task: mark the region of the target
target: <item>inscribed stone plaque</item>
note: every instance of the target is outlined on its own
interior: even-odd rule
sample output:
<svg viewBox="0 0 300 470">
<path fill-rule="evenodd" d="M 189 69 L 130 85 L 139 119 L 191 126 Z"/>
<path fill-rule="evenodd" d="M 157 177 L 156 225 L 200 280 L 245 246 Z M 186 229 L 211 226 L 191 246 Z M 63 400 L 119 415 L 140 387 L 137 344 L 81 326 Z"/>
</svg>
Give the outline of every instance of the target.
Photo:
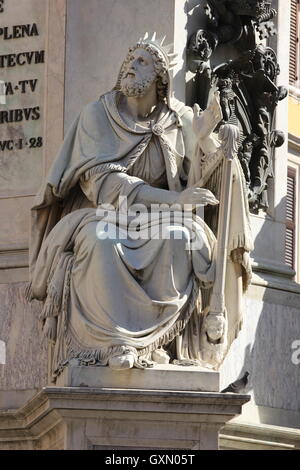
<svg viewBox="0 0 300 470">
<path fill-rule="evenodd" d="M 1 104 L 0 119 L 1 182 L 1 196 L 29 193 L 35 192 L 40 183 L 42 166 L 41 151 L 43 143 L 43 123 L 42 114 L 43 80 L 45 56 L 45 3 L 40 0 L 11 0 L 2 2 L 2 11 L 0 15 L 0 42 L 1 46 L 0 61 L 0 73 L 2 102 L 6 100 L 6 104 Z"/>
<path fill-rule="evenodd" d="M 43 151 L 44 81 L 46 54 L 45 50 L 46 34 L 45 28 L 46 20 L 46 0 L 0 0 L 0 171 L 0 215 L 2 228 L 0 238 L 0 249 L 15 243 L 20 243 L 21 233 L 27 231 L 27 227 L 21 226 L 15 215 L 18 208 L 23 207 L 27 211 L 31 201 L 30 197 L 36 193 L 41 183 L 43 174 Z M 15 226 L 14 235 L 10 232 L 11 226 L 7 219 L 14 219 Z M 14 211 L 8 214 L 8 206 Z"/>
</svg>

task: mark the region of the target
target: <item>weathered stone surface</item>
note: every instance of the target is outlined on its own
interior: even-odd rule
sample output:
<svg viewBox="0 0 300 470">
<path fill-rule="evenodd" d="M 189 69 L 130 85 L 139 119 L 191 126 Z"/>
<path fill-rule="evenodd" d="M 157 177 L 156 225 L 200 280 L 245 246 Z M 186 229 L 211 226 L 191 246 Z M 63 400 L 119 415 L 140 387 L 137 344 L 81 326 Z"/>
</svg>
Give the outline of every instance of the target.
<svg viewBox="0 0 300 470">
<path fill-rule="evenodd" d="M 5 81 L 6 104 L 1 106 L 0 119 L 0 136 L 1 146 L 6 140 L 11 142 L 0 155 L 1 175 L 0 179 L 1 183 L 0 196 L 5 198 L 9 196 L 24 195 L 32 195 L 38 190 L 43 172 L 42 150 L 43 144 L 43 108 L 45 60 L 45 41 L 46 3 L 39 0 L 11 0 L 4 3 L 4 10 L 1 14 L 1 26 L 4 34 L 0 35 L 1 51 L 0 63 L 1 79 Z"/>
<path fill-rule="evenodd" d="M 230 421 L 222 430 L 219 436 L 220 449 L 233 450 L 296 450 L 300 449 L 300 431 L 297 429 L 292 429 L 288 427 L 275 426 L 255 423 L 255 424 L 244 421 L 244 423 L 237 423 L 235 419 Z"/>
<path fill-rule="evenodd" d="M 0 105 L 0 191 L 0 217 L 1 221 L 0 252 L 28 247 L 30 209 L 33 197 L 38 190 L 43 177 L 43 172 L 47 171 L 63 138 L 64 77 L 65 25 L 65 14 L 66 0 L 11 0 L 4 2 L 3 10 L 0 14 L 2 33 L 0 37 L 1 50 L 0 69 L 0 80 L 5 83 L 6 103 Z M 26 54 L 19 57 L 21 64 L 7 67 L 7 56 L 11 56 L 10 64 L 14 64 L 18 54 Z M 14 277 L 9 275 L 8 283 Z M 21 276 L 17 276 L 15 282 L 19 281 Z M 16 114 L 16 109 L 22 110 Z M 0 257 L 0 270 L 2 265 Z"/>
<path fill-rule="evenodd" d="M 177 449 L 216 450 L 218 446 L 218 434 L 221 427 L 241 411 L 241 407 L 250 398 L 246 395 L 194 392 L 162 391 L 82 388 L 77 387 L 53 388 L 47 387 L 38 394 L 21 409 L 12 413 L 0 412 L 0 449 L 66 449 L 70 450 L 99 449 Z"/>
<path fill-rule="evenodd" d="M 0 390 L 14 390 L 39 388 L 43 386 L 47 383 L 47 343 L 42 337 L 38 320 L 40 309 L 38 302 L 34 302 L 29 305 L 24 298 L 25 283 L 19 283 L 15 284 L 0 285 L 0 339 L 6 343 L 6 363 L 3 367 L 3 375 L 0 379 Z"/>
<path fill-rule="evenodd" d="M 286 410 L 300 411 L 299 390 L 300 384 L 299 365 L 293 362 L 292 355 L 295 350 L 292 346 L 293 342 L 300 339 L 299 309 L 297 307 L 300 295 L 273 289 L 266 289 L 256 286 L 252 286 L 246 300 L 246 312 L 244 327 L 239 337 L 234 342 L 227 357 L 224 362 L 220 371 L 221 375 L 221 389 L 237 378 L 246 370 L 250 372 L 250 381 L 246 389 L 247 392 L 252 394 L 254 402 L 258 405 Z"/>
<path fill-rule="evenodd" d="M 30 207 L 32 206 L 33 198 L 31 197 L 16 197 L 8 199 L 0 199 L 0 213 L 1 221 L 0 244 L 0 251 L 4 252 L 10 250 L 24 248 L 28 246 L 29 230 L 29 225 Z"/>
<path fill-rule="evenodd" d="M 3 10 L 0 15 L 1 26 L 0 43 L 1 47 L 0 62 L 0 79 L 2 83 L 1 93 L 0 120 L 0 217 L 1 221 L 0 252 L 14 248 L 21 249 L 28 246 L 29 223 L 29 209 L 32 203 L 32 196 L 38 191 L 43 173 L 44 84 L 45 80 L 46 40 L 46 24 L 47 2 L 38 0 L 11 0 L 3 2 Z"/>
<path fill-rule="evenodd" d="M 169 364 L 161 365 L 157 364 L 152 368 L 145 370 L 132 369 L 120 371 L 115 371 L 107 367 L 83 366 L 70 365 L 66 368 L 58 379 L 57 386 L 68 386 L 77 387 L 82 386 L 95 387 L 133 389 L 162 390 L 181 390 L 215 392 L 219 392 L 219 372 L 194 366 L 181 366 Z"/>
<path fill-rule="evenodd" d="M 0 390 L 0 410 L 9 410 L 21 408 L 28 401 L 38 392 L 38 389 L 27 389 L 15 390 Z M 4 377 L 5 367 L 0 365 L 0 372 L 2 367 L 3 374 L 2 377 Z M 1 373 L 0 376 L 1 378 Z"/>
<path fill-rule="evenodd" d="M 71 39 L 67 41 L 66 50 L 66 76 L 65 115 L 65 128 L 67 128 L 86 103 L 97 100 L 99 96 L 113 87 L 117 79 L 121 63 L 127 52 L 128 46 L 136 43 L 137 39 L 153 27 L 159 36 L 167 36 L 167 44 L 174 41 L 174 19 L 175 15 L 174 0 L 148 0 L 144 2 L 137 0 L 132 0 L 112 2 L 106 2 L 95 0 L 84 2 L 80 0 L 73 0 L 67 4 L 67 37 Z M 97 21 L 91 21 L 91 18 L 97 18 Z M 181 32 L 185 31 L 183 24 Z"/>
</svg>

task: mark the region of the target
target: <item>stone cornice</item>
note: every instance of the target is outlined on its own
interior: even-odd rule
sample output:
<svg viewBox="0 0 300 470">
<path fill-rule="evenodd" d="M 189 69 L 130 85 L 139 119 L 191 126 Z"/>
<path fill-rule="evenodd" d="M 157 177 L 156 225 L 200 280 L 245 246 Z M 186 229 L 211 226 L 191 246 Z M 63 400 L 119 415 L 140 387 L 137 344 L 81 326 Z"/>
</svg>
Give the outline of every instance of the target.
<svg viewBox="0 0 300 470">
<path fill-rule="evenodd" d="M 28 266 L 29 253 L 28 248 L 22 248 L 10 249 L 5 250 L 0 249 L 0 269 L 6 269 L 23 268 L 27 268 Z"/>
<path fill-rule="evenodd" d="M 292 450 L 300 448 L 300 430 L 272 425 L 248 423 L 238 423 L 233 421 L 226 424 L 226 425 L 219 437 L 220 439 L 221 447 L 233 449 L 262 450 Z"/>
<path fill-rule="evenodd" d="M 212 420 L 216 423 L 228 420 L 241 412 L 241 406 L 251 398 L 247 395 L 226 393 L 217 393 L 164 391 L 110 389 L 79 388 L 66 387 L 45 387 L 21 408 L 15 411 L 0 411 L 0 442 L 36 441 L 44 435 L 67 419 L 77 415 L 91 417 L 108 412 L 126 418 L 127 413 L 133 413 L 137 416 L 142 416 L 146 413 L 150 413 L 153 420 L 168 413 L 175 414 L 177 422 L 193 420 L 196 416 L 197 421 L 205 421 L 207 415 L 213 416 Z"/>
<path fill-rule="evenodd" d="M 300 88 L 296 87 L 290 85 L 288 89 L 289 91 L 289 96 L 297 100 L 298 101 L 300 101 Z"/>
<path fill-rule="evenodd" d="M 297 151 L 300 152 L 300 136 L 297 136 L 293 134 L 289 133 L 288 136 L 288 140 L 290 148 L 291 147 Z"/>
</svg>

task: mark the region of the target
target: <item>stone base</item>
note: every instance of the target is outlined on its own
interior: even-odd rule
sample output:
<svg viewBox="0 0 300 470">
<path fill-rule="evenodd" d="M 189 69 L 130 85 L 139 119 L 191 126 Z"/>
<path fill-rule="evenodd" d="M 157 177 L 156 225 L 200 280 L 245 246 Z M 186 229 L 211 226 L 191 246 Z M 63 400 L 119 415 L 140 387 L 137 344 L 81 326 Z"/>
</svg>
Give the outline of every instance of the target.
<svg viewBox="0 0 300 470">
<path fill-rule="evenodd" d="M 155 390 L 201 391 L 210 392 L 219 392 L 220 388 L 220 376 L 219 372 L 194 366 L 182 366 L 169 364 L 157 365 L 152 368 L 148 368 L 144 370 L 134 368 L 120 371 L 114 370 L 107 367 L 68 365 L 57 379 L 57 386 L 64 387 L 90 387 L 132 389 Z"/>
<path fill-rule="evenodd" d="M 241 413 L 241 406 L 251 398 L 245 395 L 197 392 L 189 391 L 160 391 L 109 389 L 77 387 L 45 387 L 23 407 L 16 411 L 0 412 L 0 449 L 18 450 L 23 449 L 43 450 L 64 449 L 72 450 L 97 449 L 113 450 L 120 449 L 152 449 L 217 450 L 219 431 L 229 420 Z"/>
</svg>

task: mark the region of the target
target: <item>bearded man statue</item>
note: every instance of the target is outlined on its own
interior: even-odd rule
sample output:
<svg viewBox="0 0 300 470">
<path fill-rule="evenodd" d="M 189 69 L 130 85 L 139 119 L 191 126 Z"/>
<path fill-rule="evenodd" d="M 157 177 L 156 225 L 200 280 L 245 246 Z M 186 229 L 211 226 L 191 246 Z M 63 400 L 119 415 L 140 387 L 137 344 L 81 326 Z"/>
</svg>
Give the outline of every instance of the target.
<svg viewBox="0 0 300 470">
<path fill-rule="evenodd" d="M 84 108 L 69 130 L 47 178 L 36 198 L 32 213 L 32 236 L 30 248 L 30 279 L 29 298 L 44 301 L 41 318 L 45 335 L 55 343 L 51 369 L 55 379 L 72 358 L 82 365 L 103 365 L 113 369 L 146 368 L 158 362 L 180 361 L 211 366 L 204 353 L 207 344 L 219 343 L 226 334 L 228 348 L 240 329 L 242 317 L 240 298 L 243 290 L 248 284 L 251 272 L 248 255 L 252 247 L 247 202 L 240 169 L 236 163 L 232 202 L 236 216 L 230 226 L 229 243 L 231 254 L 227 287 L 232 293 L 226 300 L 227 313 L 226 328 L 218 328 L 209 320 L 210 338 L 204 328 L 203 293 L 214 284 L 216 241 L 214 234 L 194 210 L 190 211 L 190 224 L 184 224 L 170 218 L 166 225 L 164 212 L 147 219 L 140 231 L 147 226 L 153 236 L 138 238 L 127 231 L 127 237 L 120 236 L 120 229 L 127 229 L 134 205 L 145 207 L 148 212 L 154 204 L 168 206 L 172 216 L 174 205 L 182 211 L 185 204 L 193 209 L 198 205 L 217 205 L 218 201 L 208 189 L 198 187 L 203 159 L 215 154 L 219 146 L 212 133 L 222 117 L 217 91 L 208 109 L 202 113 L 196 104 L 194 111 L 173 97 L 170 72 L 174 57 L 159 39 L 145 35 L 129 52 L 122 66 L 115 88 Z M 107 213 L 98 209 L 105 206 L 110 208 Z M 164 236 L 158 235 L 163 224 Z"/>
</svg>

